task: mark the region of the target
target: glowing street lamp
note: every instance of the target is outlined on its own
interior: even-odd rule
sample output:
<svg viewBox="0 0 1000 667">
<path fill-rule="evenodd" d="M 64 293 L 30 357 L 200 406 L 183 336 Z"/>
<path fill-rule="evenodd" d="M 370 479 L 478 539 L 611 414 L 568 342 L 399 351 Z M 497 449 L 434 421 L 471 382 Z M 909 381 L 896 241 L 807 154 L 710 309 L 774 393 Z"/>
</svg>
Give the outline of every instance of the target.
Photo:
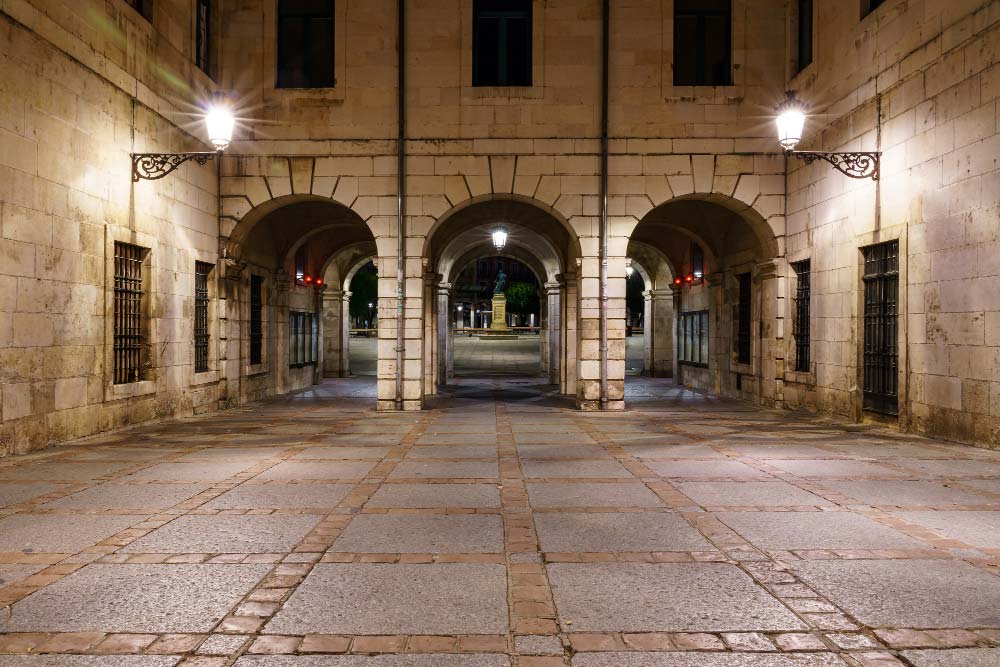
<svg viewBox="0 0 1000 667">
<path fill-rule="evenodd" d="M 632 260 L 626 257 L 626 267 L 625 265 L 626 279 L 631 278 L 634 273 L 635 269 L 632 265 Z"/>
<path fill-rule="evenodd" d="M 789 91 L 785 100 L 778 107 L 776 121 L 779 144 L 787 156 L 794 157 L 810 164 L 817 160 L 824 160 L 844 174 L 852 178 L 859 179 L 870 178 L 878 181 L 880 174 L 880 152 L 845 152 L 795 151 L 794 149 L 801 139 L 806 118 L 805 107 L 795 96 L 794 92 Z"/>
<path fill-rule="evenodd" d="M 132 165 L 132 181 L 160 179 L 177 169 L 181 164 L 192 160 L 201 165 L 218 157 L 230 144 L 235 123 L 231 110 L 227 107 L 219 105 L 207 108 L 204 119 L 209 140 L 216 149 L 215 151 L 182 153 L 131 153 Z"/>
<path fill-rule="evenodd" d="M 498 252 L 502 252 L 506 244 L 508 236 L 507 229 L 501 225 L 500 226 L 494 227 L 491 233 L 493 245 Z"/>
</svg>

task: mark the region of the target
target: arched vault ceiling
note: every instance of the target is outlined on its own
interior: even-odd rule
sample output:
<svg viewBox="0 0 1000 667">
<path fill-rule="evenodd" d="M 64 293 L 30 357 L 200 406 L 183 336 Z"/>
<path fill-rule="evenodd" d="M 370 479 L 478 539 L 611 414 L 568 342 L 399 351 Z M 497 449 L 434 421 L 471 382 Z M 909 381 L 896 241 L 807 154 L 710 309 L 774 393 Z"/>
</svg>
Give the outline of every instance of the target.
<svg viewBox="0 0 1000 667">
<path fill-rule="evenodd" d="M 542 282 L 557 280 L 557 276 L 563 272 L 562 256 L 549 238 L 541 234 L 532 228 L 508 222 L 504 224 L 509 231 L 506 252 L 534 269 Z M 435 271 L 447 282 L 453 281 L 472 257 L 494 256 L 498 254 L 492 244 L 490 233 L 491 225 L 468 228 L 454 236 L 438 252 Z"/>
</svg>

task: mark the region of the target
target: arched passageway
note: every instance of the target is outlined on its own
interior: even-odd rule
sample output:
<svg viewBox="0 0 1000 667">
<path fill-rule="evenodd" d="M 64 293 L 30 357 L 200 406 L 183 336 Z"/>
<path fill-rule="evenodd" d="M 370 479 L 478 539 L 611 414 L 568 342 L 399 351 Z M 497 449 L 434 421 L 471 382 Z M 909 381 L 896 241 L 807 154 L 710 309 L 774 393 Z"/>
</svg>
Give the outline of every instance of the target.
<svg viewBox="0 0 1000 667">
<path fill-rule="evenodd" d="M 470 202 L 443 215 L 427 237 L 424 256 L 427 268 L 425 318 L 425 393 L 434 394 L 456 374 L 455 347 L 466 343 L 455 339 L 457 305 L 463 306 L 463 322 L 475 329 L 489 329 L 471 333 L 484 338 L 483 342 L 502 348 L 504 344 L 518 342 L 523 350 L 510 349 L 507 354 L 537 356 L 537 373 L 564 393 L 574 393 L 576 382 L 576 305 L 577 293 L 575 258 L 579 256 L 578 242 L 568 225 L 553 210 L 527 199 L 487 197 Z M 525 276 L 532 276 L 538 301 L 537 314 L 513 311 L 503 322 L 509 326 L 524 326 L 525 330 L 496 331 L 500 322 L 493 313 L 469 313 L 457 293 L 464 271 L 479 266 L 524 267 Z M 491 237 L 491 230 L 501 224 L 508 233 L 505 247 L 498 250 Z M 480 312 L 493 305 L 492 289 L 478 300 Z M 495 280 L 496 270 L 489 270 L 489 283 Z M 525 374 L 526 364 L 516 372 Z M 537 345 L 537 352 L 528 348 Z"/>
<path fill-rule="evenodd" d="M 302 389 L 321 382 L 324 377 L 346 377 L 350 375 L 349 342 L 351 327 L 349 304 L 351 278 L 376 256 L 376 241 L 368 225 L 353 210 L 328 199 L 291 196 L 246 215 L 230 236 L 226 251 L 229 264 L 227 285 L 229 302 L 236 309 L 228 315 L 239 328 L 237 357 L 240 365 L 240 396 L 245 400 Z"/>
<path fill-rule="evenodd" d="M 665 202 L 648 212 L 633 229 L 628 242 L 628 260 L 644 282 L 642 375 L 671 379 L 678 384 L 767 403 L 767 396 L 774 391 L 775 366 L 774 323 L 779 315 L 776 261 L 778 244 L 769 226 L 757 212 L 738 201 L 715 195 L 694 195 Z"/>
</svg>

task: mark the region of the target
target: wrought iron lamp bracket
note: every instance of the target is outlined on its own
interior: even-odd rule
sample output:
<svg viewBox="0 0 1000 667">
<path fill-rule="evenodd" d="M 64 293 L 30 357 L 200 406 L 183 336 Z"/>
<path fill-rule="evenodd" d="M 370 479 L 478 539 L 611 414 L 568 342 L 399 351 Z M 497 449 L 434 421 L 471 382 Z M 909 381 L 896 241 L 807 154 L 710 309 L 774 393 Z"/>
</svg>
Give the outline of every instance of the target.
<svg viewBox="0 0 1000 667">
<path fill-rule="evenodd" d="M 808 164 L 818 160 L 824 160 L 841 172 L 851 178 L 860 179 L 870 178 L 877 181 L 880 176 L 880 160 L 881 152 L 812 152 L 788 150 L 785 155 L 797 158 Z"/>
<path fill-rule="evenodd" d="M 201 166 L 221 155 L 221 151 L 212 151 L 210 152 L 175 153 L 131 153 L 132 165 L 132 181 L 161 179 L 175 170 L 182 164 L 188 161 L 194 161 Z"/>
</svg>

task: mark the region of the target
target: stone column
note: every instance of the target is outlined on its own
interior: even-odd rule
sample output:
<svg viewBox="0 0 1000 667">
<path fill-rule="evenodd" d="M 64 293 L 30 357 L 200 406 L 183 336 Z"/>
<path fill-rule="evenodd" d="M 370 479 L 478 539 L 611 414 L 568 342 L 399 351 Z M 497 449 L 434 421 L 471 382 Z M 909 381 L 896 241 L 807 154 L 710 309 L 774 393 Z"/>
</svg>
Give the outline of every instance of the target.
<svg viewBox="0 0 1000 667">
<path fill-rule="evenodd" d="M 449 322 L 450 306 L 451 283 L 439 282 L 436 287 L 437 306 L 436 313 L 437 359 L 438 365 L 437 376 L 438 386 L 446 385 L 449 374 L 450 338 L 449 334 L 450 330 Z"/>
<path fill-rule="evenodd" d="M 243 349 L 244 341 L 249 340 L 245 329 L 249 325 L 243 321 L 243 287 L 246 279 L 245 264 L 229 259 L 222 260 L 223 280 L 219 282 L 220 290 L 218 305 L 219 329 L 219 366 L 224 384 L 220 391 L 220 403 L 228 408 L 241 402 L 241 389 L 245 355 L 249 351 Z"/>
<path fill-rule="evenodd" d="M 316 363 L 313 367 L 313 384 L 321 384 L 324 373 L 325 354 L 323 342 L 326 328 L 324 322 L 323 313 L 324 295 L 327 289 L 327 285 L 321 285 L 314 288 L 314 295 L 313 312 L 316 318 L 317 323 L 316 342 L 317 354 Z"/>
<path fill-rule="evenodd" d="M 654 326 L 652 294 L 651 290 L 647 290 L 642 293 L 643 297 L 643 327 L 644 343 L 643 366 L 642 375 L 651 377 L 655 375 L 653 368 L 653 340 Z"/>
<path fill-rule="evenodd" d="M 271 300 L 273 317 L 269 319 L 270 325 L 268 329 L 269 349 L 268 364 L 271 371 L 276 393 L 280 394 L 288 392 L 288 346 L 289 324 L 289 294 L 293 281 L 291 276 L 283 270 L 279 270 L 274 273 L 274 285 L 273 296 Z"/>
<path fill-rule="evenodd" d="M 779 299 L 781 293 L 776 263 L 769 261 L 756 265 L 754 272 L 754 284 L 757 294 L 757 302 L 754 307 L 753 330 L 759 334 L 754 355 L 758 386 L 758 402 L 769 407 L 780 407 L 779 396 L 783 380 L 777 361 L 777 331 L 781 314 Z"/>
<path fill-rule="evenodd" d="M 651 312 L 650 327 L 646 335 L 648 348 L 650 352 L 650 361 L 649 374 L 655 377 L 672 377 L 674 369 L 673 362 L 674 357 L 675 313 L 675 289 L 658 289 L 648 292 L 649 296 L 647 303 Z"/>
<path fill-rule="evenodd" d="M 705 280 L 709 294 L 709 371 L 712 378 L 712 386 L 711 391 L 718 394 L 722 392 L 724 378 L 728 376 L 733 356 L 733 316 L 732 309 L 725 299 L 725 274 L 721 272 L 713 272 L 707 276 Z"/>
<path fill-rule="evenodd" d="M 560 343 L 562 338 L 562 299 L 563 287 L 560 282 L 550 282 L 544 284 L 545 296 L 546 319 L 544 335 L 546 340 L 547 356 L 547 369 L 550 384 L 560 384 L 561 375 L 561 362 L 562 356 Z"/>
<path fill-rule="evenodd" d="M 340 377 L 350 377 L 351 373 L 350 368 L 350 335 L 351 329 L 350 300 L 353 293 L 349 291 L 343 291 L 341 294 L 341 316 L 340 325 L 338 328 L 338 335 L 340 339 L 339 374 Z"/>
<path fill-rule="evenodd" d="M 323 326 L 322 344 L 323 354 L 323 373 L 325 377 L 341 377 L 342 342 L 343 292 L 333 288 L 329 288 L 324 291 L 321 308 L 321 322 Z"/>
</svg>

